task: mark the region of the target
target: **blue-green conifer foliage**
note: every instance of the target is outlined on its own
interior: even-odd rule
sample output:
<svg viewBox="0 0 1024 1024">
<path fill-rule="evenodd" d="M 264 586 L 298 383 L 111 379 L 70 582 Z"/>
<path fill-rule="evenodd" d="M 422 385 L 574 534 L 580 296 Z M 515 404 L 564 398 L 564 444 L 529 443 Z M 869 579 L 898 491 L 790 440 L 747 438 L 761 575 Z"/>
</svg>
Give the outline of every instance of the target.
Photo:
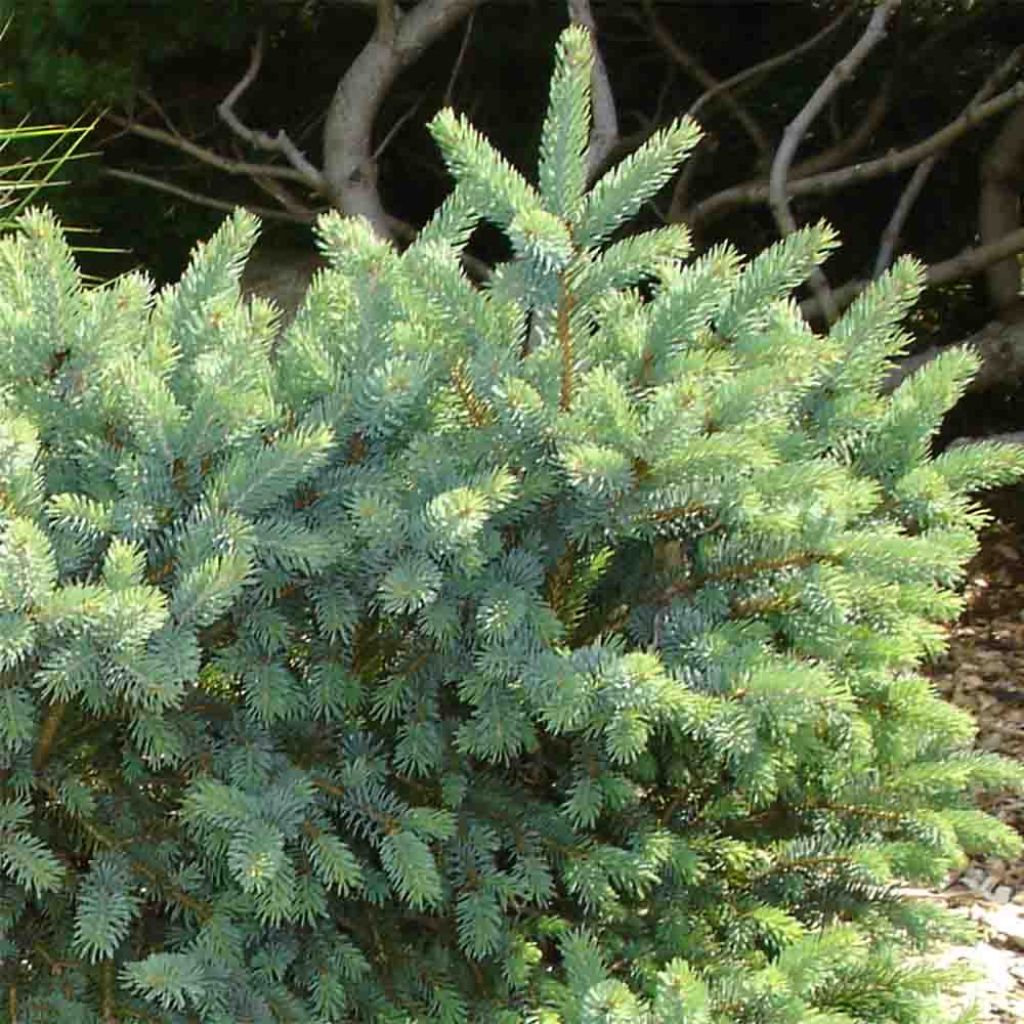
<svg viewBox="0 0 1024 1024">
<path fill-rule="evenodd" d="M 85 288 L 59 226 L 47 212 L 29 212 L 0 244 L 0 975 L 6 1019 L 22 1024 L 437 1022 L 441 1024 L 877 1024 L 940 1020 L 947 976 L 914 953 L 952 926 L 935 908 L 900 897 L 905 882 L 937 882 L 971 850 L 1018 851 L 1018 837 L 975 807 L 974 793 L 1021 783 L 1018 767 L 973 747 L 972 719 L 940 699 L 918 669 L 961 606 L 956 588 L 985 516 L 968 494 L 1022 474 L 1019 450 L 987 443 L 930 456 L 930 437 L 977 367 L 970 351 L 947 351 L 886 397 L 878 384 L 908 341 L 897 324 L 923 285 L 921 267 L 902 259 L 821 335 L 808 328 L 791 294 L 835 244 L 827 226 L 805 227 L 749 261 L 723 245 L 690 260 L 685 226 L 629 234 L 623 229 L 699 140 L 693 122 L 675 122 L 587 188 L 591 40 L 576 27 L 559 41 L 535 185 L 446 109 L 430 123 L 456 185 L 415 242 L 401 253 L 358 220 L 324 215 L 317 232 L 326 261 L 295 320 L 280 336 L 271 305 L 239 298 L 239 278 L 259 225 L 239 211 L 194 256 L 180 283 L 158 292 L 141 273 Z M 481 219 L 506 233 L 514 255 L 480 288 L 464 275 L 459 256 Z"/>
</svg>

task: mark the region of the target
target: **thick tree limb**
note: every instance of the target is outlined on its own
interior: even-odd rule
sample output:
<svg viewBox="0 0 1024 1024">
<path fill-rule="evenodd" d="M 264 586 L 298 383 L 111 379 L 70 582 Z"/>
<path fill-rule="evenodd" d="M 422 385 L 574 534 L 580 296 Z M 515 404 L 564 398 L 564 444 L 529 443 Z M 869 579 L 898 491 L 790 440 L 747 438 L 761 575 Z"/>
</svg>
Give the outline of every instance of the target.
<svg viewBox="0 0 1024 1024">
<path fill-rule="evenodd" d="M 981 168 L 982 185 L 979 202 L 979 233 L 982 244 L 993 243 L 1020 225 L 1020 195 L 1024 185 L 1024 104 L 1009 116 L 984 155 Z M 991 263 L 986 270 L 986 281 L 993 306 L 1004 316 L 1018 316 L 1022 305 L 1020 264 L 1015 257 Z"/>
<path fill-rule="evenodd" d="M 109 177 L 140 185 L 169 194 L 196 204 L 215 209 L 231 212 L 240 205 L 263 218 L 296 223 L 310 223 L 315 220 L 315 214 L 308 217 L 277 209 L 251 204 L 242 204 L 219 199 L 186 189 L 165 181 L 135 172 L 112 168 L 103 168 L 101 173 Z"/>
<path fill-rule="evenodd" d="M 901 194 L 883 234 L 873 269 L 873 276 L 879 276 L 891 263 L 905 222 L 932 170 L 945 151 L 939 151 L 927 157 L 916 167 L 910 180 Z M 989 97 L 1003 80 L 1014 71 L 1024 55 L 1024 46 L 1019 46 L 1010 55 L 983 84 L 971 99 L 963 113 Z"/>
<path fill-rule="evenodd" d="M 1000 321 L 993 321 L 960 343 L 970 346 L 981 358 L 981 366 L 978 373 L 969 386 L 969 390 L 982 391 L 1001 386 L 1012 385 L 1024 378 L 1024 324 L 1010 324 Z M 904 379 L 931 361 L 944 351 L 945 347 L 933 346 L 907 357 L 891 370 L 882 389 L 887 392 L 894 390 Z"/>
<path fill-rule="evenodd" d="M 325 122 L 323 175 L 326 191 L 333 204 L 346 214 L 364 216 L 379 234 L 390 237 L 393 233 L 377 187 L 377 169 L 372 142 L 374 121 L 387 91 L 401 71 L 415 61 L 425 48 L 484 0 L 424 0 L 405 14 L 387 0 L 380 0 L 376 27 L 373 35 L 342 77 L 332 99 Z"/>
<path fill-rule="evenodd" d="M 1024 82 L 1017 82 L 1011 87 L 954 120 L 930 136 L 903 150 L 894 150 L 883 156 L 832 171 L 801 178 L 787 182 L 786 193 L 790 199 L 811 195 L 829 194 L 858 183 L 891 174 L 915 165 L 932 153 L 944 149 L 978 125 L 1012 107 L 1024 99 Z M 762 182 L 752 181 L 725 189 L 701 201 L 690 210 L 687 217 L 688 223 L 700 223 L 739 207 L 764 203 L 769 197 L 769 186 Z"/>
<path fill-rule="evenodd" d="M 292 167 L 300 173 L 309 187 L 319 191 L 323 186 L 323 175 L 298 149 L 283 129 L 273 137 L 262 131 L 253 130 L 243 123 L 234 110 L 235 104 L 257 77 L 262 63 L 264 43 L 264 34 L 261 30 L 251 51 L 250 63 L 242 77 L 218 106 L 218 114 L 237 136 L 254 147 L 283 155 Z"/>
<path fill-rule="evenodd" d="M 1013 232 L 986 246 L 968 247 L 950 259 L 926 267 L 925 286 L 936 286 L 967 278 L 981 271 L 993 263 L 1024 250 L 1024 227 Z M 843 308 L 871 283 L 867 280 L 860 279 L 848 282 L 832 292 L 838 308 Z M 822 311 L 816 300 L 808 300 L 801 304 L 800 310 L 807 319 L 821 318 Z"/>
<path fill-rule="evenodd" d="M 1024 431 L 1017 431 L 986 436 L 968 437 L 960 437 L 951 442 L 947 450 L 969 445 L 984 443 L 997 443 L 1019 445 L 1024 445 Z"/>
<path fill-rule="evenodd" d="M 588 29 L 593 47 L 594 61 L 591 79 L 592 109 L 593 122 L 587 157 L 587 180 L 593 180 L 604 166 L 618 141 L 619 130 L 615 102 L 606 66 L 597 42 L 597 26 L 590 7 L 590 0 L 568 0 L 567 4 L 570 20 Z"/>
<path fill-rule="evenodd" d="M 833 67 L 785 130 L 771 167 L 769 178 L 769 202 L 780 232 L 784 236 L 796 230 L 797 225 L 790 208 L 787 187 L 788 174 L 797 150 L 810 126 L 830 99 L 853 74 L 875 46 L 884 38 L 889 17 L 902 0 L 883 0 L 875 9 L 864 32 L 847 55 Z M 827 281 L 820 270 L 816 268 L 810 280 L 829 323 L 834 320 L 837 312 Z"/>
</svg>

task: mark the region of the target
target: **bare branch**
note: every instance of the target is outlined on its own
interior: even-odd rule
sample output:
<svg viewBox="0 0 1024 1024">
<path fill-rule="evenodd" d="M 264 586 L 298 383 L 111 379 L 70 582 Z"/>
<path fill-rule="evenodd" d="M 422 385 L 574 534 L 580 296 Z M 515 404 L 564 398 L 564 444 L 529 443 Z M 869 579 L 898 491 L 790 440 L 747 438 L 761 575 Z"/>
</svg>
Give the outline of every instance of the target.
<svg viewBox="0 0 1024 1024">
<path fill-rule="evenodd" d="M 459 52 L 444 93 L 443 105 L 447 107 L 453 105 L 453 97 L 454 87 L 466 54 L 475 19 L 476 9 L 470 11 Z"/>
<path fill-rule="evenodd" d="M 597 28 L 589 0 L 567 0 L 568 12 L 571 21 L 588 29 L 593 47 L 594 61 L 591 80 L 593 124 L 587 156 L 587 179 L 592 180 L 606 163 L 618 140 L 618 122 L 614 98 L 606 66 L 597 42 Z"/>
<path fill-rule="evenodd" d="M 871 275 L 877 277 L 882 274 L 891 262 L 904 224 L 912 208 L 939 158 L 940 154 L 935 152 L 916 167 L 908 183 L 902 192 L 883 232 Z"/>
<path fill-rule="evenodd" d="M 910 211 L 923 188 L 933 168 L 944 153 L 940 151 L 927 156 L 916 168 L 910 180 L 901 194 L 883 234 L 873 269 L 873 276 L 878 276 L 886 269 L 892 260 L 902 230 Z M 1010 55 L 989 77 L 971 99 L 964 113 L 989 97 L 998 85 L 1014 71 L 1024 55 L 1024 46 L 1019 46 Z"/>
<path fill-rule="evenodd" d="M 144 91 L 140 91 L 140 95 L 147 104 L 162 120 L 172 134 L 180 135 L 180 133 L 168 115 L 152 95 Z"/>
<path fill-rule="evenodd" d="M 301 202 L 290 190 L 277 180 L 256 175 L 253 179 L 255 184 L 278 202 L 296 221 L 314 223 L 318 215 L 318 211 Z"/>
<path fill-rule="evenodd" d="M 341 78 L 328 110 L 324 133 L 324 185 L 331 202 L 346 214 L 365 217 L 379 234 L 391 237 L 394 230 L 377 189 L 377 171 L 372 142 L 374 122 L 385 95 L 399 73 L 416 60 L 426 47 L 477 6 L 483 0 L 425 0 L 404 14 L 394 5 L 381 0 L 374 34 Z"/>
<path fill-rule="evenodd" d="M 830 99 L 851 76 L 872 50 L 885 36 L 888 19 L 901 0 L 884 0 L 875 9 L 864 32 L 847 55 L 834 66 L 803 107 L 786 128 L 772 164 L 769 179 L 769 202 L 781 234 L 786 235 L 796 230 L 797 225 L 791 211 L 787 191 L 787 181 L 789 170 L 801 141 L 812 123 Z M 816 270 L 810 280 L 829 322 L 833 321 L 837 313 L 826 279 L 820 270 Z"/>
<path fill-rule="evenodd" d="M 294 168 L 302 174 L 307 185 L 319 191 L 323 185 L 323 175 L 298 149 L 283 129 L 273 137 L 264 132 L 251 129 L 240 120 L 234 110 L 235 104 L 256 78 L 262 63 L 264 35 L 261 30 L 251 52 L 250 64 L 242 77 L 217 108 L 221 118 L 237 136 L 256 148 L 282 154 Z"/>
<path fill-rule="evenodd" d="M 947 450 L 981 443 L 993 443 L 1019 445 L 1024 445 L 1024 431 L 1018 431 L 985 436 L 969 437 L 960 437 L 951 442 Z"/>
<path fill-rule="evenodd" d="M 643 5 L 653 38 L 675 63 L 682 68 L 706 90 L 705 96 L 715 96 L 745 130 L 761 156 L 767 161 L 772 148 L 764 131 L 747 109 L 731 90 L 721 88 L 722 83 L 712 75 L 696 57 L 674 38 L 655 12 L 653 0 L 643 0 Z"/>
<path fill-rule="evenodd" d="M 987 245 L 966 248 L 954 257 L 926 267 L 925 286 L 937 286 L 970 277 L 994 263 L 1007 257 L 1024 251 L 1024 228 L 1020 228 Z M 842 286 L 833 290 L 833 297 L 838 307 L 842 309 L 870 284 L 869 280 L 860 279 L 848 282 Z M 801 311 L 806 318 L 815 319 L 822 315 L 821 307 L 814 299 L 800 304 Z"/>
<path fill-rule="evenodd" d="M 101 173 L 109 177 L 129 182 L 167 193 L 196 204 L 224 211 L 231 212 L 240 205 L 263 218 L 292 222 L 306 222 L 306 218 L 299 218 L 278 209 L 264 207 L 251 204 L 241 204 L 222 200 L 180 187 L 168 182 L 135 172 L 112 168 L 103 168 Z"/>
<path fill-rule="evenodd" d="M 372 160 L 377 161 L 386 150 L 403 125 L 412 117 L 422 104 L 423 96 L 421 95 L 403 114 L 399 116 L 380 142 L 377 146 L 372 155 Z"/>
<path fill-rule="evenodd" d="M 790 198 L 831 193 L 858 183 L 891 174 L 918 163 L 933 152 L 944 149 L 981 123 L 1024 100 L 1024 82 L 1018 82 L 1012 87 L 965 113 L 930 136 L 903 150 L 893 150 L 883 156 L 825 173 L 811 175 L 788 182 L 786 191 Z M 688 212 L 687 221 L 693 223 L 705 221 L 730 209 L 763 203 L 769 198 L 769 187 L 762 182 L 748 182 L 720 191 L 697 204 Z"/>
<path fill-rule="evenodd" d="M 268 164 L 251 163 L 229 159 L 206 147 L 201 146 L 181 136 L 149 126 L 136 123 L 117 115 L 107 114 L 107 119 L 118 125 L 131 134 L 167 145 L 187 154 L 197 160 L 229 174 L 252 176 L 267 176 L 307 184 L 306 176 L 294 168 Z"/>
<path fill-rule="evenodd" d="M 802 160 L 795 162 L 790 170 L 790 176 L 795 179 L 828 170 L 843 163 L 864 147 L 871 139 L 884 118 L 890 103 L 894 78 L 893 74 L 889 72 L 886 76 L 882 86 L 869 103 L 860 121 L 852 131 L 843 133 L 840 141 L 826 149 Z"/>
<path fill-rule="evenodd" d="M 727 79 L 721 81 L 698 98 L 686 112 L 688 116 L 695 119 L 700 109 L 722 92 L 729 90 L 740 91 L 740 87 L 749 87 L 759 78 L 801 56 L 825 40 L 839 28 L 858 6 L 858 0 L 851 0 L 835 19 L 809 39 L 790 50 L 776 55 L 749 67 Z"/>
</svg>

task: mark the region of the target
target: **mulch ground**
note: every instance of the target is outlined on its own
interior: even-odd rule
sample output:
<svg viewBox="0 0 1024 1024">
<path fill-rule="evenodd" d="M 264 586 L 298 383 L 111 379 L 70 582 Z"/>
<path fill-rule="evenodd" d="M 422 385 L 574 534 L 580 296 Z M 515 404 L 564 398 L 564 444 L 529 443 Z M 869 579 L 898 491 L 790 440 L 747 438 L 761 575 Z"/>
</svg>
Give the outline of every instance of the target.
<svg viewBox="0 0 1024 1024">
<path fill-rule="evenodd" d="M 1023 516 L 1014 514 L 985 532 L 981 550 L 969 568 L 965 614 L 952 630 L 948 653 L 927 670 L 940 690 L 950 701 L 971 711 L 979 724 L 978 747 L 1024 761 L 1024 545 Z M 1023 857 L 1010 861 L 980 857 L 950 879 L 950 885 L 942 894 L 931 894 L 981 924 L 983 939 L 972 946 L 957 946 L 942 955 L 943 962 L 968 961 L 982 976 L 964 992 L 964 1002 L 974 1002 L 980 1012 L 978 1020 L 995 1024 L 1024 1023 L 1024 861 Z M 1024 794 L 1005 794 L 983 800 L 981 805 L 1024 834 Z"/>
</svg>

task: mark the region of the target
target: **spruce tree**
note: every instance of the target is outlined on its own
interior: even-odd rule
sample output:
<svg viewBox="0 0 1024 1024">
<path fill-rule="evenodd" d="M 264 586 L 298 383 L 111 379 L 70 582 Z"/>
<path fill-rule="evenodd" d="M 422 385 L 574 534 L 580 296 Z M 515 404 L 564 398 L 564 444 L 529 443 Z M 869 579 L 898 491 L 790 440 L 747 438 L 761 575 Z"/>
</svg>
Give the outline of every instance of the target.
<svg viewBox="0 0 1024 1024">
<path fill-rule="evenodd" d="M 724 245 L 689 261 L 686 228 L 622 232 L 699 139 L 694 123 L 673 123 L 587 189 L 591 41 L 584 30 L 568 29 L 559 42 L 535 185 L 507 163 L 465 120 L 446 109 L 430 123 L 456 187 L 415 242 L 401 253 L 359 221 L 323 216 L 317 236 L 329 264 L 280 338 L 269 303 L 239 301 L 238 280 L 259 226 L 238 212 L 195 255 L 180 282 L 157 293 L 141 273 L 85 288 L 59 226 L 47 212 L 29 212 L 0 244 L 0 963 L 6 1018 L 19 1024 L 309 1022 L 825 1024 L 938 1022 L 949 976 L 915 954 L 953 926 L 936 908 L 900 897 L 904 881 L 936 882 L 970 850 L 1019 850 L 1017 835 L 975 807 L 975 791 L 1021 784 L 1017 766 L 972 748 L 972 719 L 940 699 L 918 669 L 960 607 L 956 587 L 986 515 L 968 495 L 1022 474 L 1018 450 L 985 443 L 931 457 L 929 440 L 977 367 L 970 351 L 948 351 L 885 397 L 878 384 L 908 340 L 897 324 L 923 285 L 919 265 L 901 260 L 821 336 L 807 327 L 791 294 L 836 243 L 826 225 L 803 228 L 749 261 Z M 459 254 L 482 219 L 506 233 L 513 255 L 481 289 L 463 275 Z"/>
</svg>

